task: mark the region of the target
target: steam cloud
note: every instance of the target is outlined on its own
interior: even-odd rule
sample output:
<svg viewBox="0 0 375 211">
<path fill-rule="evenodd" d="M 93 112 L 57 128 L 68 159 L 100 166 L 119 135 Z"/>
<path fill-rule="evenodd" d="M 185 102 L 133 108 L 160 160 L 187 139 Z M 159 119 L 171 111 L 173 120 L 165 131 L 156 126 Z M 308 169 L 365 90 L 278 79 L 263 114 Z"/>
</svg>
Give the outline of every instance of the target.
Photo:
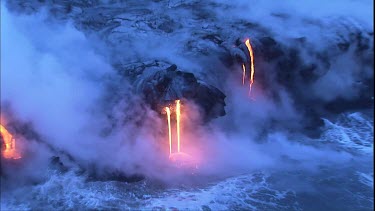
<svg viewBox="0 0 375 211">
<path fill-rule="evenodd" d="M 113 124 L 105 117 L 108 113 L 102 111 L 105 106 L 105 92 L 110 85 L 109 80 L 116 77 L 111 67 L 102 56 L 99 56 L 84 35 L 73 27 L 71 23 L 61 25 L 49 22 L 44 14 L 40 14 L 33 16 L 16 16 L 9 13 L 3 6 L 2 17 L 2 74 L 1 101 L 4 108 L 7 104 L 20 122 L 31 122 L 34 130 L 46 141 L 58 149 L 67 152 L 85 165 L 94 164 L 100 167 L 110 166 L 125 171 L 137 172 L 133 163 L 143 160 L 137 164 L 150 162 L 155 153 L 153 133 L 158 130 L 158 120 L 153 120 L 153 115 L 151 111 L 143 109 L 141 104 L 134 104 L 134 108 L 129 108 L 132 102 L 121 102 L 113 108 L 113 113 L 124 120 L 131 115 L 136 115 L 142 112 L 146 112 L 143 121 L 144 128 L 135 128 L 135 122 L 131 122 L 120 129 L 111 128 L 114 132 L 109 135 L 103 135 L 103 131 Z M 124 97 L 126 97 L 127 86 L 126 82 L 118 85 L 124 88 Z M 130 111 L 123 110 L 121 115 L 116 109 L 126 109 L 126 105 Z M 153 127 L 147 125 L 149 121 L 153 121 Z M 128 97 L 129 101 L 137 101 Z"/>
</svg>

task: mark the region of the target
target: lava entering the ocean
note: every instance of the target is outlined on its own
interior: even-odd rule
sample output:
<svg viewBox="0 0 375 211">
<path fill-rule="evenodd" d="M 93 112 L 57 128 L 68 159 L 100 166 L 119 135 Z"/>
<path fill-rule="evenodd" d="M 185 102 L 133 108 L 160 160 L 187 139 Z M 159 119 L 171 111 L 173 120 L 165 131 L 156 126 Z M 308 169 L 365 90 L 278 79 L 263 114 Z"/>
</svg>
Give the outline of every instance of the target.
<svg viewBox="0 0 375 211">
<path fill-rule="evenodd" d="M 169 145 L 169 152 L 171 156 L 172 153 L 172 140 L 171 125 L 171 112 L 169 107 L 166 107 L 165 110 L 167 114 L 168 128 Z"/>
<path fill-rule="evenodd" d="M 176 129 L 177 151 L 178 153 L 181 152 L 181 110 L 181 104 L 180 100 L 176 100 L 175 103 L 176 103 L 174 109 L 176 117 Z M 170 157 L 173 153 L 171 152 L 173 151 L 172 148 L 173 143 L 172 138 L 172 134 L 171 117 L 171 113 L 172 109 L 169 107 L 165 107 L 166 115 L 167 113 L 168 131 L 168 135 L 169 141 L 168 139 L 169 147 L 169 151 Z"/>
<path fill-rule="evenodd" d="M 180 140 L 181 142 L 180 135 L 180 120 L 181 116 L 180 107 L 180 100 L 176 100 L 176 121 L 177 129 L 176 127 L 177 133 L 177 138 L 178 148 L 178 152 L 182 151 L 181 150 L 181 144 Z"/>
<path fill-rule="evenodd" d="M 0 134 L 4 142 L 5 147 L 2 153 L 3 157 L 7 159 L 19 159 L 21 158 L 20 153 L 19 153 L 17 148 L 16 147 L 16 141 L 12 134 L 2 125 L 0 123 Z"/>
<path fill-rule="evenodd" d="M 182 136 L 181 132 L 182 126 L 182 114 L 181 109 L 182 105 L 181 104 L 181 100 L 176 100 L 174 105 L 170 105 L 164 108 L 167 116 L 168 130 L 169 155 L 169 160 L 174 163 L 178 167 L 182 167 L 190 169 L 198 169 L 198 164 L 197 153 L 193 153 L 194 157 L 189 153 L 186 153 L 187 147 L 184 148 L 182 144 Z M 175 121 L 173 117 L 173 119 L 176 123 L 172 125 L 172 112 L 175 119 Z M 186 146 L 186 142 L 183 142 L 184 143 Z"/>
</svg>

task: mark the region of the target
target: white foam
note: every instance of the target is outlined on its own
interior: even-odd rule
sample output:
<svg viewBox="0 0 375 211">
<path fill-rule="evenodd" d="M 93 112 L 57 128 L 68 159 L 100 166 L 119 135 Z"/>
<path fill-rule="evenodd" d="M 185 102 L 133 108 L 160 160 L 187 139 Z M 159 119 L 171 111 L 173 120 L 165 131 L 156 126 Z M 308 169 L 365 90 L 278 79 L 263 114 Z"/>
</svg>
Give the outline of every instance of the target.
<svg viewBox="0 0 375 211">
<path fill-rule="evenodd" d="M 171 209 L 176 208 L 179 210 L 201 210 L 205 208 L 208 208 L 212 210 L 230 210 L 235 209 L 256 210 L 257 208 L 274 209 L 278 209 L 285 208 L 294 210 L 299 209 L 298 203 L 296 202 L 285 205 L 279 202 L 289 197 L 295 198 L 294 192 L 286 190 L 282 191 L 271 189 L 267 182 L 267 176 L 263 174 L 254 174 L 252 175 L 246 175 L 230 178 L 208 187 L 181 191 L 182 190 L 171 190 L 164 193 L 159 197 L 149 200 L 148 205 L 144 208 L 149 209 L 161 208 L 162 209 Z"/>
<path fill-rule="evenodd" d="M 327 119 L 323 119 L 325 124 L 325 130 L 320 140 L 325 142 L 336 143 L 340 145 L 340 148 L 354 152 L 358 153 L 371 154 L 373 151 L 373 134 L 374 132 L 371 119 L 367 118 L 361 113 L 357 112 L 354 113 L 341 115 L 336 122 L 332 122 Z"/>
</svg>

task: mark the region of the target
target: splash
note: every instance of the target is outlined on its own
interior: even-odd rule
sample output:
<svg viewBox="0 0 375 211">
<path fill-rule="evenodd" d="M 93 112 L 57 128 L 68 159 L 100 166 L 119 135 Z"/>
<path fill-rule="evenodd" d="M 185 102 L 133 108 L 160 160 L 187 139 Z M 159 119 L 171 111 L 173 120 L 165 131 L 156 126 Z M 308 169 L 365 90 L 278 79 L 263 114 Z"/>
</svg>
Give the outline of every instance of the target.
<svg viewBox="0 0 375 211">
<path fill-rule="evenodd" d="M 249 52 L 250 60 L 250 81 L 249 92 L 249 96 L 251 96 L 252 86 L 254 82 L 254 76 L 255 72 L 254 63 L 254 56 L 252 46 L 250 42 L 250 39 L 246 39 L 245 44 Z"/>
<path fill-rule="evenodd" d="M 6 159 L 20 159 L 21 157 L 16 147 L 16 141 L 12 134 L 2 125 L 0 123 L 0 133 L 2 138 L 4 142 L 5 148 L 2 153 L 3 157 Z"/>
</svg>

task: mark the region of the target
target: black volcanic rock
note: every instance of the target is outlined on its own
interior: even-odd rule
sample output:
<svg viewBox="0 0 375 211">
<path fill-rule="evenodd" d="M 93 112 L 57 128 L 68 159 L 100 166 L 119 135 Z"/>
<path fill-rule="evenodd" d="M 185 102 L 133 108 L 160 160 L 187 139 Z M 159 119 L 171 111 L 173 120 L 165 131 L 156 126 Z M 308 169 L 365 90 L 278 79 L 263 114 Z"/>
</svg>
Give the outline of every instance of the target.
<svg viewBox="0 0 375 211">
<path fill-rule="evenodd" d="M 259 40 L 261 44 L 261 48 L 258 48 L 260 51 L 262 57 L 267 60 L 272 60 L 276 59 L 280 57 L 284 54 L 280 46 L 273 38 L 269 37 L 263 37 L 259 39 Z"/>
<path fill-rule="evenodd" d="M 105 170 L 105 172 L 103 172 L 100 174 L 98 174 L 94 172 L 89 172 L 88 179 L 90 181 L 117 181 L 130 183 L 139 182 L 145 179 L 145 176 L 144 176 L 140 174 L 129 174 L 129 175 L 117 170 L 113 171 Z"/>
<path fill-rule="evenodd" d="M 159 111 L 165 106 L 173 102 L 178 99 L 183 99 L 190 100 L 200 107 L 203 114 L 203 119 L 207 120 L 225 115 L 225 95 L 220 90 L 213 86 L 206 84 L 202 81 L 198 80 L 193 73 L 178 70 L 176 65 L 158 61 L 154 61 L 146 63 L 135 63 L 123 66 L 117 66 L 122 74 L 131 79 L 129 80 L 133 83 L 134 91 L 142 95 L 144 99 L 154 110 Z"/>
<path fill-rule="evenodd" d="M 50 161 L 49 165 L 50 169 L 56 170 L 57 171 L 61 173 L 64 173 L 68 171 L 68 168 L 64 165 L 59 156 L 53 156 Z"/>
</svg>

